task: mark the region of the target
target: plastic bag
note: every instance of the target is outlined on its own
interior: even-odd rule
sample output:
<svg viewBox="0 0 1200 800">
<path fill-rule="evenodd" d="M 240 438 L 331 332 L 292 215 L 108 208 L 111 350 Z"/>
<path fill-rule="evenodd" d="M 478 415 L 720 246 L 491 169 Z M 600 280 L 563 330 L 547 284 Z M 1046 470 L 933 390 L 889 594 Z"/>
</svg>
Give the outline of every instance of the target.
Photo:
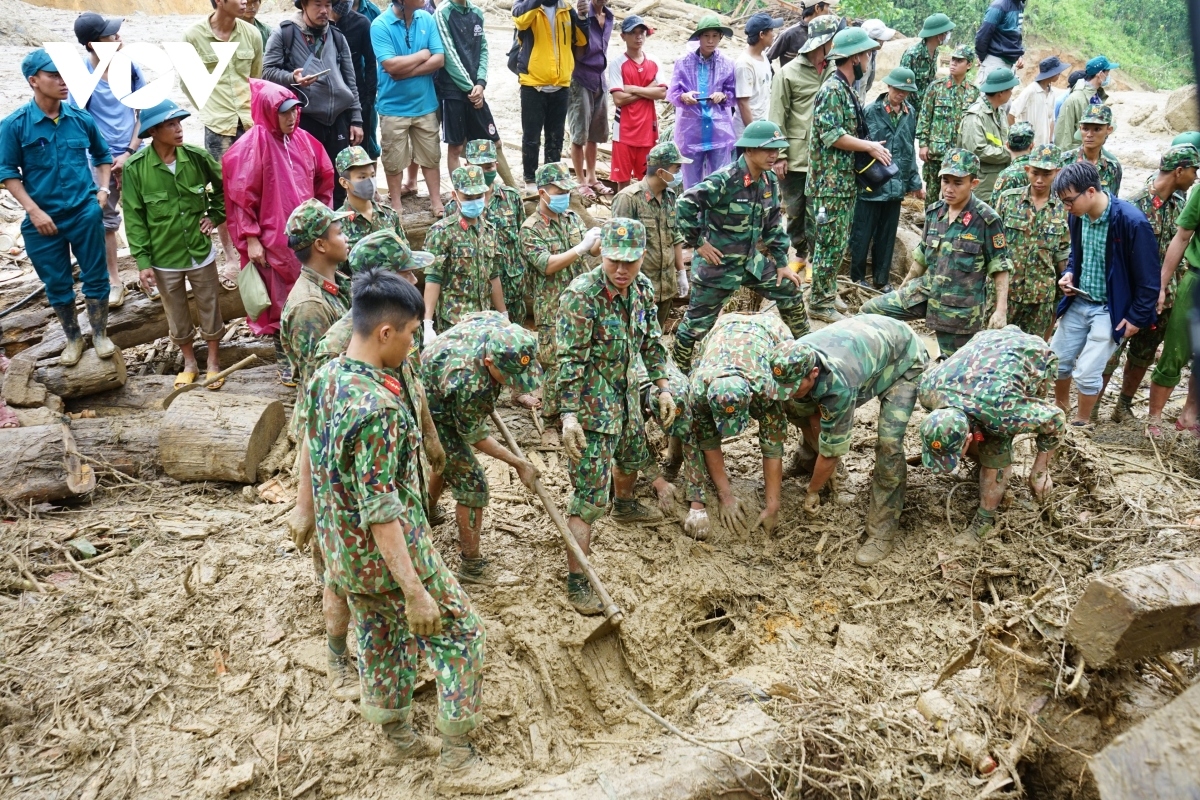
<svg viewBox="0 0 1200 800">
<path fill-rule="evenodd" d="M 251 319 L 257 318 L 264 310 L 270 306 L 271 302 L 266 286 L 256 267 L 253 263 L 249 263 L 238 273 L 237 282 L 239 291 L 247 317 Z"/>
</svg>

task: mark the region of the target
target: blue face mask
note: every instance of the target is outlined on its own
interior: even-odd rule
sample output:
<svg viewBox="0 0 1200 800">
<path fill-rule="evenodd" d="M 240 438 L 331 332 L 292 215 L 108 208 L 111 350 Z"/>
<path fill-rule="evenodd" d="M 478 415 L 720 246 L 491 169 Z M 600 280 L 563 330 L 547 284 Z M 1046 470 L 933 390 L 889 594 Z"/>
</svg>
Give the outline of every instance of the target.
<svg viewBox="0 0 1200 800">
<path fill-rule="evenodd" d="M 682 184 L 682 171 L 671 174 L 671 178 L 667 182 L 667 186 L 671 188 L 676 188 Z"/>
<path fill-rule="evenodd" d="M 1107 75 L 1101 84 L 1102 87 L 1106 87 L 1110 85 L 1111 81 L 1111 75 Z"/>
<path fill-rule="evenodd" d="M 485 201 L 481 198 L 470 200 L 462 200 L 460 203 L 460 210 L 463 216 L 472 219 L 479 217 L 483 211 L 485 206 Z"/>
<path fill-rule="evenodd" d="M 568 210 L 570 203 L 570 193 L 548 196 L 547 203 L 550 210 L 557 214 L 561 214 Z"/>
</svg>

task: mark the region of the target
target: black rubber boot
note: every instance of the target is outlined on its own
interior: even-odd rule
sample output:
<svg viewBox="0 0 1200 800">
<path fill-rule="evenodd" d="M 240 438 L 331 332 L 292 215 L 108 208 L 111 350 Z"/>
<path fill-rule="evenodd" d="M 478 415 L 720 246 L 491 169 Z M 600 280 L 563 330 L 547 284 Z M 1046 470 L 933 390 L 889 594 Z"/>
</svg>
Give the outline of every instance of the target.
<svg viewBox="0 0 1200 800">
<path fill-rule="evenodd" d="M 79 326 L 74 304 L 64 304 L 52 306 L 62 326 L 67 342 L 59 358 L 59 364 L 66 366 L 73 366 L 80 360 L 84 347 L 84 342 Z"/>
<path fill-rule="evenodd" d="M 112 357 L 116 350 L 116 345 L 109 339 L 107 334 L 109 306 L 107 297 L 97 299 L 85 298 L 85 304 L 90 326 L 92 330 L 92 343 L 98 357 L 106 359 Z"/>
</svg>

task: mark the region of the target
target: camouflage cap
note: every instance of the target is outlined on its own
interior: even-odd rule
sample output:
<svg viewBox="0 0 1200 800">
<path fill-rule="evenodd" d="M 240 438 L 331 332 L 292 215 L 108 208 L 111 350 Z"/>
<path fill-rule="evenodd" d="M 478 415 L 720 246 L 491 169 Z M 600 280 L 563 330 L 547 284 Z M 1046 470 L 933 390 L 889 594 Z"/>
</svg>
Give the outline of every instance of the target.
<svg viewBox="0 0 1200 800">
<path fill-rule="evenodd" d="M 536 357 L 538 345 L 536 336 L 522 327 L 512 324 L 505 324 L 490 330 L 485 349 L 486 355 L 491 358 L 495 367 L 507 376 L 507 383 L 518 393 L 528 393 L 534 391 L 540 382 L 542 371 Z"/>
<path fill-rule="evenodd" d="M 470 164 L 482 165 L 483 164 L 494 163 L 498 161 L 496 143 L 487 139 L 475 139 L 466 143 L 464 150 L 464 159 Z"/>
<path fill-rule="evenodd" d="M 978 175 L 980 167 L 979 159 L 974 153 L 958 148 L 952 148 L 945 153 L 939 175 L 951 175 L 963 177 L 972 177 Z"/>
<path fill-rule="evenodd" d="M 943 408 L 932 411 L 923 421 L 920 429 L 922 441 L 922 462 L 925 467 L 937 473 L 948 473 L 954 470 L 960 458 L 964 443 L 970 433 L 970 420 L 963 411 L 953 408 Z"/>
<path fill-rule="evenodd" d="M 662 167 L 678 164 L 692 163 L 692 159 L 685 157 L 673 141 L 668 141 L 656 145 L 650 150 L 647 159 L 647 166 Z"/>
<path fill-rule="evenodd" d="M 646 230 L 644 224 L 639 220 L 617 217 L 606 221 L 601 229 L 600 253 L 602 257 L 618 261 L 635 261 L 643 257 L 646 247 Z"/>
<path fill-rule="evenodd" d="M 1028 122 L 1022 121 L 1014 124 L 1010 127 L 1007 140 L 1007 144 L 1010 149 L 1020 151 L 1028 149 L 1033 145 L 1034 135 L 1034 131 L 1033 126 Z"/>
<path fill-rule="evenodd" d="M 1162 154 L 1160 161 L 1160 170 L 1165 172 L 1180 168 L 1193 168 L 1200 167 L 1200 151 L 1193 144 L 1174 145 Z"/>
<path fill-rule="evenodd" d="M 971 63 L 975 62 L 976 56 L 975 50 L 973 44 L 963 43 L 956 46 L 951 53 L 951 58 L 956 59 L 961 59 Z"/>
<path fill-rule="evenodd" d="M 707 396 L 716 426 L 720 435 L 726 437 L 737 435 L 749 425 L 750 415 L 749 411 L 752 391 L 748 382 L 740 376 L 723 376 L 713 380 L 707 387 Z"/>
<path fill-rule="evenodd" d="M 786 342 L 772 353 L 770 357 L 771 374 L 778 385 L 790 387 L 800 383 L 817 364 L 817 357 L 815 351 L 808 345 L 799 340 L 791 340 Z"/>
<path fill-rule="evenodd" d="M 1107 105 L 1089 105 L 1087 110 L 1079 122 L 1079 125 L 1092 124 L 1111 126 L 1113 122 L 1112 108 Z"/>
<path fill-rule="evenodd" d="M 810 21 L 808 28 L 808 38 L 800 48 L 800 53 L 804 54 L 814 50 L 830 41 L 837 32 L 840 21 L 839 16 L 832 14 L 826 14 L 816 17 Z"/>
<path fill-rule="evenodd" d="M 571 177 L 566 166 L 560 162 L 543 164 L 535 173 L 535 185 L 540 188 L 549 185 L 553 185 L 568 191 L 577 188 L 578 184 Z"/>
<path fill-rule="evenodd" d="M 349 216 L 350 212 L 335 212 L 315 198 L 305 201 L 292 212 L 288 219 L 286 226 L 289 247 L 295 251 L 311 246 L 317 239 L 321 238 L 332 223 Z"/>
<path fill-rule="evenodd" d="M 335 168 L 338 173 L 343 173 L 354 167 L 374 165 L 375 160 L 371 158 L 365 149 L 360 146 L 350 146 L 339 152 L 336 157 L 335 162 Z"/>
<path fill-rule="evenodd" d="M 351 271 L 357 273 L 372 267 L 381 267 L 399 272 L 423 269 L 433 263 L 434 257 L 431 253 L 411 250 L 407 243 L 392 229 L 385 229 L 366 235 L 351 250 L 348 261 Z"/>
<path fill-rule="evenodd" d="M 482 168 L 474 164 L 469 164 L 455 169 L 451 176 L 454 189 L 462 195 L 482 195 L 487 192 L 488 186 Z"/>
<path fill-rule="evenodd" d="M 1174 146 L 1184 144 L 1191 144 L 1200 149 L 1200 131 L 1189 131 L 1180 134 L 1173 138 L 1170 145 Z"/>
<path fill-rule="evenodd" d="M 1056 170 L 1062 167 L 1063 156 L 1061 149 L 1050 143 L 1036 146 L 1029 155 L 1028 166 L 1035 168 L 1050 170 Z"/>
</svg>

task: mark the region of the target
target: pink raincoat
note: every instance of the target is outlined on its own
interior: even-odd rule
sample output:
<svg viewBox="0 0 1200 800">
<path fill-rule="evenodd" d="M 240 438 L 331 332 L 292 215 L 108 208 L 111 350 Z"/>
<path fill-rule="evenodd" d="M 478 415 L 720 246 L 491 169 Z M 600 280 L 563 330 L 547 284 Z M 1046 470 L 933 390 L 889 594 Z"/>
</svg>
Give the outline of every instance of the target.
<svg viewBox="0 0 1200 800">
<path fill-rule="evenodd" d="M 268 268 L 257 267 L 271 298 L 271 305 L 256 318 L 248 321 L 251 331 L 257 335 L 272 335 L 279 331 L 282 308 L 299 274 L 301 265 L 288 244 L 286 225 L 290 213 L 304 201 L 313 197 L 331 206 L 335 177 L 332 163 L 318 140 L 297 126 L 290 136 L 280 133 L 277 110 L 284 101 L 296 97 L 291 90 L 273 83 L 251 78 L 251 113 L 254 125 L 221 158 L 228 228 L 244 269 L 248 263 L 247 236 L 257 236 L 263 247 Z"/>
</svg>

